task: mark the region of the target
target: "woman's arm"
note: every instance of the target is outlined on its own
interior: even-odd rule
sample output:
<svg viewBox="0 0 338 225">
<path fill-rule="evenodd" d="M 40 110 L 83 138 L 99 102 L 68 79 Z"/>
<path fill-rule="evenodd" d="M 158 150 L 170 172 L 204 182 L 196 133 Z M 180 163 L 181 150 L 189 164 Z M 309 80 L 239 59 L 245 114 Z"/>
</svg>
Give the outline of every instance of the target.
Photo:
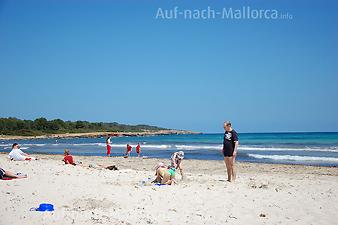
<svg viewBox="0 0 338 225">
<path fill-rule="evenodd" d="M 233 155 L 236 156 L 237 154 L 237 149 L 239 145 L 239 141 L 236 141 L 234 142 L 235 144 Z"/>
<path fill-rule="evenodd" d="M 176 163 L 176 157 L 177 153 L 176 152 L 172 155 L 171 160 L 171 161 L 174 167 L 176 168 L 177 164 Z"/>
<path fill-rule="evenodd" d="M 19 148 L 19 152 L 21 155 L 28 156 L 30 155 L 26 153 L 25 153 L 21 150 Z"/>
</svg>

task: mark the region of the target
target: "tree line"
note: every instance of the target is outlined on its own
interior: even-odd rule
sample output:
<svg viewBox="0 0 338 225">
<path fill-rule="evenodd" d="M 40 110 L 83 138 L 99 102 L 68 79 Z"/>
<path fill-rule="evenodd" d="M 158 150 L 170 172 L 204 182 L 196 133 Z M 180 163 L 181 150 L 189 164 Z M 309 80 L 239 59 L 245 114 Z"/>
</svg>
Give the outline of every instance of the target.
<svg viewBox="0 0 338 225">
<path fill-rule="evenodd" d="M 42 117 L 34 120 L 23 120 L 11 117 L 7 118 L 0 118 L 0 135 L 11 135 L 30 136 L 34 136 L 47 134 L 70 133 L 97 132 L 101 132 L 105 131 L 110 132 L 141 132 L 145 130 L 149 130 L 153 131 L 165 129 L 160 127 L 145 125 L 130 125 L 120 124 L 115 122 L 111 123 L 98 122 L 78 121 L 64 121 L 60 119 L 48 120 Z"/>
</svg>

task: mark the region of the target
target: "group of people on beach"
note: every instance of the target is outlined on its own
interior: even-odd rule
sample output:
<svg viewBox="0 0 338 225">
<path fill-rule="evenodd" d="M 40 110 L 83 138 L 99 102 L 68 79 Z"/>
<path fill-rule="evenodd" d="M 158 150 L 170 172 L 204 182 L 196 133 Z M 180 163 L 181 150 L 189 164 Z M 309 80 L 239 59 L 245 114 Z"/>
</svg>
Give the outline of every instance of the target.
<svg viewBox="0 0 338 225">
<path fill-rule="evenodd" d="M 126 158 L 130 157 L 131 151 L 132 153 L 132 146 L 129 144 L 127 144 L 126 149 L 125 158 Z M 141 152 L 141 147 L 139 143 L 138 143 L 136 147 L 136 153 L 138 156 L 138 158 L 140 158 Z"/>
<path fill-rule="evenodd" d="M 107 156 L 108 157 L 112 156 L 111 155 L 111 147 L 112 149 L 111 145 L 112 141 L 111 143 L 111 137 L 109 134 L 106 140 Z M 132 151 L 132 146 L 128 143 L 126 146 L 126 150 L 125 155 L 124 157 L 126 158 L 130 157 L 130 155 Z M 139 158 L 141 154 L 141 147 L 139 142 L 136 147 L 136 152 L 138 156 Z"/>
<path fill-rule="evenodd" d="M 156 179 L 152 182 L 164 185 L 166 184 L 168 185 L 175 184 L 177 183 L 176 178 L 176 171 L 179 170 L 181 175 L 181 179 L 184 180 L 183 167 L 184 152 L 180 151 L 172 154 L 171 159 L 171 164 L 169 165 L 165 165 L 165 163 L 161 162 L 156 165 L 155 169 L 155 173 Z"/>
<path fill-rule="evenodd" d="M 37 160 L 37 158 L 33 157 L 28 154 L 23 152 L 20 148 L 19 144 L 18 143 L 14 143 L 10 152 L 8 155 L 8 159 L 14 161 L 26 161 Z M 0 179 L 8 178 L 12 179 L 13 178 L 19 179 L 17 178 L 26 178 L 27 176 L 28 175 L 17 173 L 15 173 L 11 171 L 6 170 L 2 168 L 0 168 Z"/>
<path fill-rule="evenodd" d="M 222 151 L 227 171 L 227 181 L 231 182 L 236 179 L 235 162 L 237 154 L 237 150 L 239 145 L 238 136 L 237 132 L 233 129 L 230 121 L 226 121 L 224 124 L 224 128 L 223 147 Z M 171 159 L 170 165 L 166 165 L 162 162 L 158 163 L 155 168 L 155 175 L 156 177 L 154 181 L 161 184 L 175 184 L 176 182 L 175 176 L 178 169 L 181 175 L 182 180 L 184 178 L 183 167 L 184 151 L 179 151 L 172 154 Z M 12 149 L 8 155 L 8 159 L 16 161 L 26 161 L 37 160 L 37 158 L 33 157 L 28 154 L 23 152 L 17 142 L 12 145 Z M 25 178 L 25 175 L 16 174 L 10 171 L 7 171 L 1 168 L 0 169 L 0 180 L 5 176 L 15 178 Z M 65 164 L 76 165 L 75 161 L 69 150 L 65 149 L 64 156 L 63 160 Z M 107 151 L 107 156 L 110 156 L 111 152 L 111 141 L 110 136 L 106 139 Z M 125 157 L 129 157 L 132 150 L 132 146 L 128 144 L 127 145 Z M 141 148 L 139 142 L 136 148 L 136 152 L 139 158 L 141 153 Z M 116 170 L 116 167 L 112 168 L 112 170 Z"/>
</svg>

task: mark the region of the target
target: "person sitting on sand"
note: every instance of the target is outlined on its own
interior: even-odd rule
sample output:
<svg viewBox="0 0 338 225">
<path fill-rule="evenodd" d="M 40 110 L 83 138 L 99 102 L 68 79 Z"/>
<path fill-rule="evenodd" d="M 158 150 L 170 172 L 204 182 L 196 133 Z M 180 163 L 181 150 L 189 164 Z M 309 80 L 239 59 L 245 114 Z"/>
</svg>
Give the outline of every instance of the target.
<svg viewBox="0 0 338 225">
<path fill-rule="evenodd" d="M 10 160 L 21 161 L 29 160 L 33 160 L 36 158 L 29 156 L 29 154 L 25 153 L 24 152 L 20 150 L 20 145 L 19 147 L 18 143 L 14 143 L 12 146 L 12 149 L 8 156 Z"/>
<path fill-rule="evenodd" d="M 136 147 L 136 152 L 138 155 L 138 159 L 140 156 L 141 152 L 141 148 L 139 142 L 138 145 Z"/>
<path fill-rule="evenodd" d="M 170 185 L 172 184 L 176 184 L 175 175 L 175 169 L 173 168 L 169 168 L 163 163 L 159 163 L 155 168 L 155 173 L 156 177 L 154 181 L 152 182 L 157 183 Z"/>
<path fill-rule="evenodd" d="M 129 157 L 132 150 L 132 146 L 128 144 L 127 143 L 126 150 L 126 157 Z"/>
<path fill-rule="evenodd" d="M 72 155 L 71 155 L 69 150 L 67 149 L 65 149 L 64 152 L 64 158 L 63 160 L 65 163 L 66 164 L 76 165 L 74 161 L 74 159 Z"/>
<path fill-rule="evenodd" d="M 3 170 L 5 169 L 0 168 L 0 179 L 3 179 L 4 177 L 15 178 L 27 178 L 27 175 L 23 175 L 12 173 L 14 172 Z"/>
<path fill-rule="evenodd" d="M 184 177 L 183 174 L 183 167 L 182 162 L 184 158 L 184 152 L 182 151 L 178 151 L 180 152 L 176 152 L 172 154 L 171 159 L 171 167 L 175 168 L 176 170 L 179 169 L 180 171 L 182 181 Z"/>
</svg>

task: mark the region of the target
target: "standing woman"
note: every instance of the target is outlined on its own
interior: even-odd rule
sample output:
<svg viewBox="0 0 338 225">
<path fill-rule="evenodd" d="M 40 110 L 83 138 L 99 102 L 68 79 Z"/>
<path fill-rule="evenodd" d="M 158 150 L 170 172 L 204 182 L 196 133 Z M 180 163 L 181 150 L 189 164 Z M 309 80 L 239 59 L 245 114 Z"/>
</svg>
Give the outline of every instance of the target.
<svg viewBox="0 0 338 225">
<path fill-rule="evenodd" d="M 136 147 L 136 152 L 138 155 L 139 158 L 141 153 L 141 148 L 139 142 L 138 145 Z"/>
<path fill-rule="evenodd" d="M 230 121 L 226 121 L 225 123 L 224 121 L 224 130 L 225 130 L 223 142 L 223 152 L 225 164 L 226 164 L 228 179 L 229 182 L 234 181 L 236 178 L 235 165 L 235 157 L 236 159 L 238 145 L 239 145 L 237 132 L 232 128 L 231 123 Z"/>
<path fill-rule="evenodd" d="M 111 151 L 111 144 L 110 146 L 111 142 L 111 137 L 109 134 L 106 140 L 107 153 L 107 157 L 110 157 Z"/>
</svg>

